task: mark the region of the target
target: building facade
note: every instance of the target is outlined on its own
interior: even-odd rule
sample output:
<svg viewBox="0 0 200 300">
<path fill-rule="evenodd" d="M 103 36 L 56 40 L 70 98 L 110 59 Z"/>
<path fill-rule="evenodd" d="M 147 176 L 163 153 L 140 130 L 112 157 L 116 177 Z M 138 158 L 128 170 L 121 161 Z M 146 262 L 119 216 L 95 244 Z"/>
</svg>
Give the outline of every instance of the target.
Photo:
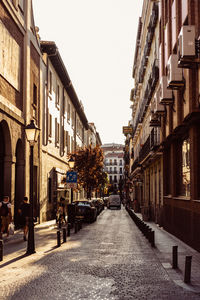
<svg viewBox="0 0 200 300">
<path fill-rule="evenodd" d="M 25 136 L 25 128 L 32 119 L 40 131 L 38 142 L 34 145 L 33 156 L 33 206 L 35 220 L 41 222 L 55 217 L 57 203 L 61 196 L 66 199 L 66 203 L 70 201 L 72 189 L 67 189 L 64 180 L 68 168 L 68 153 L 72 153 L 78 149 L 89 144 L 89 126 L 84 111 L 83 104 L 79 100 L 55 43 L 41 41 L 35 24 L 31 0 L 1 0 L 0 5 L 0 131 L 0 202 L 5 194 L 10 197 L 15 225 L 18 225 L 18 209 L 24 197 L 30 195 L 30 146 Z M 84 197 L 84 191 L 73 190 L 73 199 Z M 95 145 L 100 141 L 99 135 L 95 132 L 96 136 Z"/>
<path fill-rule="evenodd" d="M 200 250 L 199 226 L 200 214 L 200 203 L 199 199 L 200 189 L 198 185 L 199 175 L 199 124 L 200 120 L 199 89 L 200 13 L 200 1 L 184 0 L 151 1 L 145 0 L 143 4 L 143 11 L 139 22 L 133 71 L 135 86 L 131 93 L 133 120 L 132 118 L 133 134 L 127 138 L 127 151 L 126 155 L 130 159 L 128 176 L 131 182 L 133 193 L 132 197 L 139 201 L 143 217 L 154 221 L 198 250 Z"/>
<path fill-rule="evenodd" d="M 7 1 L 2 0 L 0 4 L 0 105 L 0 198 L 2 199 L 3 195 L 8 195 L 11 201 L 15 224 L 18 224 L 17 215 L 17 211 L 23 196 L 29 194 L 29 166 L 29 164 L 25 162 L 29 160 L 29 145 L 25 138 L 25 127 L 33 118 L 38 127 L 40 121 L 39 117 L 40 101 L 39 103 L 40 85 L 40 71 L 41 53 L 35 30 L 32 7 L 32 3 L 30 0 L 24 1 L 23 0 Z M 39 160 L 39 141 L 34 147 L 34 215 L 38 216 Z"/>
<path fill-rule="evenodd" d="M 119 183 L 123 181 L 124 165 L 124 158 L 123 160 L 124 155 L 123 148 L 124 146 L 120 144 L 116 144 L 112 143 L 114 144 L 105 144 L 101 146 L 102 149 L 104 153 L 104 171 L 108 174 L 108 178 L 110 185 L 113 185 L 114 189 L 117 190 L 119 189 Z"/>
</svg>

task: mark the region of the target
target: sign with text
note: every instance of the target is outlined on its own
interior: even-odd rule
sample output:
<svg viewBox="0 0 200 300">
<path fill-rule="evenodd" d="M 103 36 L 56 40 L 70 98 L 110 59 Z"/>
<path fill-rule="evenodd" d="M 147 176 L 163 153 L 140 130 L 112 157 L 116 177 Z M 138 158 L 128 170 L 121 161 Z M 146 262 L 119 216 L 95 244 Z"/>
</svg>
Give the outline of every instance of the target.
<svg viewBox="0 0 200 300">
<path fill-rule="evenodd" d="M 70 188 L 75 189 L 77 188 L 77 183 L 66 183 L 66 188 L 68 189 L 72 189 Z"/>
<path fill-rule="evenodd" d="M 132 134 L 133 132 L 133 128 L 130 126 L 123 126 L 123 133 L 124 135 L 128 134 Z"/>
<path fill-rule="evenodd" d="M 66 182 L 69 183 L 77 183 L 77 172 L 72 171 L 68 171 L 67 173 Z"/>
</svg>

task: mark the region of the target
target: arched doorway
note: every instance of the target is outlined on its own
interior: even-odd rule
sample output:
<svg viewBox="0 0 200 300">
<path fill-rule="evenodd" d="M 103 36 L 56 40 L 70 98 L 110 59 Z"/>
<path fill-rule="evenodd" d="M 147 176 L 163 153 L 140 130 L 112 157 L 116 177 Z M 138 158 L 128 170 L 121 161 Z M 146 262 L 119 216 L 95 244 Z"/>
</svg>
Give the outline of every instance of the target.
<svg viewBox="0 0 200 300">
<path fill-rule="evenodd" d="M 15 156 L 16 156 L 15 175 L 15 190 L 14 209 L 14 222 L 16 227 L 20 226 L 19 225 L 19 219 L 18 210 L 20 205 L 23 200 L 24 194 L 24 169 L 25 165 L 24 154 L 24 150 L 23 145 L 21 140 L 19 139 L 17 142 Z"/>
<path fill-rule="evenodd" d="M 12 157 L 11 142 L 10 131 L 7 122 L 4 120 L 0 122 L 0 201 L 4 195 L 11 197 L 11 175 Z"/>
</svg>

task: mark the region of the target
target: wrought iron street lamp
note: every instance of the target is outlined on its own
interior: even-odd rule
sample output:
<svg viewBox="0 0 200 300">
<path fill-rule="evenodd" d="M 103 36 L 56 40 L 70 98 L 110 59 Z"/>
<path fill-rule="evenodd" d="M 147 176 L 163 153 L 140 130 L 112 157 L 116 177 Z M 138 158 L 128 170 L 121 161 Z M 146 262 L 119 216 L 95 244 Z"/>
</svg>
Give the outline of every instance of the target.
<svg viewBox="0 0 200 300">
<path fill-rule="evenodd" d="M 31 120 L 31 123 L 25 127 L 25 130 L 28 143 L 29 141 L 30 147 L 30 207 L 29 226 L 28 237 L 27 250 L 26 254 L 31 254 L 35 253 L 35 249 L 34 232 L 33 212 L 33 152 L 34 144 L 37 142 L 39 134 L 40 129 L 35 126 L 34 121 L 35 120 Z"/>
</svg>

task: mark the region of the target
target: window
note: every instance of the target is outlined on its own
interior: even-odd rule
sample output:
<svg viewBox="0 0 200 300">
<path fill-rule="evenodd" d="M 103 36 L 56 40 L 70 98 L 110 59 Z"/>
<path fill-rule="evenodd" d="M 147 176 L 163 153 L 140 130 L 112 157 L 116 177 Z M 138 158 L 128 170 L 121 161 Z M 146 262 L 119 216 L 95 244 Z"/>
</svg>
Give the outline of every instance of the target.
<svg viewBox="0 0 200 300">
<path fill-rule="evenodd" d="M 19 8 L 20 8 L 23 13 L 24 11 L 24 0 L 19 0 Z"/>
<path fill-rule="evenodd" d="M 118 160 L 114 159 L 114 165 L 117 165 L 117 161 Z"/>
<path fill-rule="evenodd" d="M 72 126 L 74 129 L 75 123 L 75 110 L 73 108 L 72 113 Z"/>
<path fill-rule="evenodd" d="M 110 165 L 112 165 L 112 159 L 110 159 Z"/>
<path fill-rule="evenodd" d="M 110 176 L 109 179 L 110 183 L 112 183 L 112 176 Z"/>
<path fill-rule="evenodd" d="M 59 106 L 60 104 L 60 88 L 58 84 L 57 86 L 56 99 L 56 105 Z"/>
<path fill-rule="evenodd" d="M 190 196 L 190 143 L 189 138 L 185 140 L 184 140 L 182 144 L 182 176 L 181 191 L 180 189 L 181 195 L 187 196 Z"/>
<path fill-rule="evenodd" d="M 52 137 L 52 116 L 50 113 L 48 116 L 48 136 L 51 137 Z"/>
<path fill-rule="evenodd" d="M 49 71 L 49 93 L 52 94 L 52 73 L 53 72 Z"/>
<path fill-rule="evenodd" d="M 59 135 L 60 131 L 59 133 L 60 129 L 60 127 L 58 122 L 57 121 L 57 117 L 55 120 L 55 143 L 56 147 L 60 145 L 58 145 L 59 143 L 60 133 Z"/>
<path fill-rule="evenodd" d="M 122 165 L 122 160 L 120 160 L 120 165 Z"/>
<path fill-rule="evenodd" d="M 68 101 L 67 108 L 67 121 L 70 122 L 70 103 Z"/>
<path fill-rule="evenodd" d="M 33 103 L 36 107 L 37 105 L 37 87 L 34 83 L 33 85 Z"/>
<path fill-rule="evenodd" d="M 122 167 L 120 167 L 120 174 L 122 174 Z"/>
<path fill-rule="evenodd" d="M 117 169 L 118 168 L 114 167 L 114 173 L 117 173 Z"/>
<path fill-rule="evenodd" d="M 115 184 L 117 181 L 117 177 L 118 176 L 114 175 L 114 180 Z"/>
</svg>

